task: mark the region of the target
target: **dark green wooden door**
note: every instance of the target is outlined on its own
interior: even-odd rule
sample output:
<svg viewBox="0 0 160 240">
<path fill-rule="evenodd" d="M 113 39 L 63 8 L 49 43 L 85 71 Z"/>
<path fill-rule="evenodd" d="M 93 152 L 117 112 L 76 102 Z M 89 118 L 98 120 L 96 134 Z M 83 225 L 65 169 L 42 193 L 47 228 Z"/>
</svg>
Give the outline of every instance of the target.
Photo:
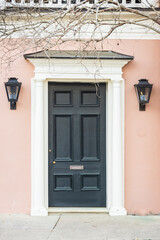
<svg viewBox="0 0 160 240">
<path fill-rule="evenodd" d="M 102 207 L 106 206 L 106 129 L 105 124 L 106 120 L 106 110 L 105 84 L 100 84 L 97 92 L 94 84 L 77 84 L 71 83 L 64 84 L 49 83 L 49 207 Z"/>
</svg>

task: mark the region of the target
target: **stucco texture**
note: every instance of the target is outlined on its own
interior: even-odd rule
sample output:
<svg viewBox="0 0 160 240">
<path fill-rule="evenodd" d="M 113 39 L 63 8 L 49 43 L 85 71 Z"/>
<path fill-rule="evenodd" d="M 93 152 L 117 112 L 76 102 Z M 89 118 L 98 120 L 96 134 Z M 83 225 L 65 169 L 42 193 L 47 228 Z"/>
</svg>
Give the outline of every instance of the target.
<svg viewBox="0 0 160 240">
<path fill-rule="evenodd" d="M 0 181 L 0 213 L 23 213 L 28 214 L 30 213 L 31 179 L 31 128 L 31 93 L 30 80 L 33 75 L 33 69 L 29 63 L 28 63 L 21 57 L 16 60 L 15 62 L 2 65 L 2 69 L 0 83 L 0 108 L 1 112 L 0 117 Z M 4 82 L 8 81 L 8 77 L 17 77 L 20 82 L 22 82 L 22 85 L 16 110 L 10 110 L 10 103 L 8 102 L 4 85 L 3 81 Z"/>
<path fill-rule="evenodd" d="M 105 40 L 103 44 L 103 50 L 113 50 L 121 53 L 133 55 L 134 59 L 123 68 L 123 77 L 125 80 L 125 180 L 125 207 L 129 214 L 156 214 L 160 213 L 160 124 L 160 40 Z M 0 213 L 20 213 L 29 214 L 31 203 L 31 79 L 34 75 L 34 69 L 32 65 L 23 58 L 23 53 L 18 54 L 15 61 L 6 63 L 1 66 L 0 93 L 0 108 L 1 112 L 0 123 L 0 161 L 1 165 L 0 170 Z M 138 103 L 133 85 L 141 78 L 147 78 L 153 86 L 150 102 L 146 107 L 146 111 L 142 112 L 139 109 Z M 22 86 L 16 111 L 10 109 L 3 82 L 7 81 L 8 77 L 17 77 L 22 84 Z M 97 49 L 100 49 L 100 45 L 97 45 Z M 71 49 L 70 44 L 66 47 Z"/>
</svg>

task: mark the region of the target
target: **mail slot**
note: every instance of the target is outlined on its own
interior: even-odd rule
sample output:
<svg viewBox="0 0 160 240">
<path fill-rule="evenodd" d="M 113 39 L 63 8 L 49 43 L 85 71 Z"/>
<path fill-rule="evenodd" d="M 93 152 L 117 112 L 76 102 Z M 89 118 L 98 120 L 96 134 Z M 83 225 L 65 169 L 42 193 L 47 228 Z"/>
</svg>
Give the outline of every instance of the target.
<svg viewBox="0 0 160 240">
<path fill-rule="evenodd" d="M 84 166 L 82 165 L 70 165 L 70 170 L 83 170 L 84 168 Z"/>
</svg>

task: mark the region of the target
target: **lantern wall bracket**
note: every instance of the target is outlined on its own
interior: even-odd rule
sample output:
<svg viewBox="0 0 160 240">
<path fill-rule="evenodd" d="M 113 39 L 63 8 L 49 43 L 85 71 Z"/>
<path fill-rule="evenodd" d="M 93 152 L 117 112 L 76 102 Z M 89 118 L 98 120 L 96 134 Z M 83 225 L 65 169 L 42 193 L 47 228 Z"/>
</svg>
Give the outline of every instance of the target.
<svg viewBox="0 0 160 240">
<path fill-rule="evenodd" d="M 139 104 L 139 111 L 145 111 L 145 104 Z"/>
<path fill-rule="evenodd" d="M 12 110 L 16 110 L 16 102 L 10 102 L 10 109 Z"/>
</svg>

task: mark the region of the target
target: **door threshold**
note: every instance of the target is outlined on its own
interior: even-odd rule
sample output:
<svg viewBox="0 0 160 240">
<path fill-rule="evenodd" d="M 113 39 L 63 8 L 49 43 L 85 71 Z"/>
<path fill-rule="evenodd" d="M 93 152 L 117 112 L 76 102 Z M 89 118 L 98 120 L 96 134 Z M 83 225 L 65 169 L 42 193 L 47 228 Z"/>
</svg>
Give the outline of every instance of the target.
<svg viewBox="0 0 160 240">
<path fill-rule="evenodd" d="M 109 212 L 108 208 L 102 207 L 49 207 L 48 209 L 48 213 L 109 213 Z"/>
</svg>

